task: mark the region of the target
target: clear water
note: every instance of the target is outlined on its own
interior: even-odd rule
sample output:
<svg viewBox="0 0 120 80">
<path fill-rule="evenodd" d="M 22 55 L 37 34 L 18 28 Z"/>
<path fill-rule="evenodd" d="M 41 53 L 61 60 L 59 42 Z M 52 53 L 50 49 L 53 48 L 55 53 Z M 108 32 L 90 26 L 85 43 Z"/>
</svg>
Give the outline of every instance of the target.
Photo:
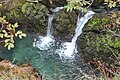
<svg viewBox="0 0 120 80">
<path fill-rule="evenodd" d="M 15 47 L 15 48 L 10 51 L 2 51 L 1 49 L 0 56 L 1 58 L 13 60 L 11 61 L 17 64 L 26 63 L 27 63 L 31 64 L 39 73 L 43 75 L 43 80 L 94 80 L 90 77 L 93 75 L 92 69 L 91 71 L 87 64 L 85 64 L 81 58 L 76 54 L 75 53 L 74 58 L 69 58 L 64 57 L 65 55 L 61 58 L 59 51 L 60 52 L 66 50 L 66 53 L 69 54 L 74 51 L 73 50 L 73 45 L 74 47 L 76 46 L 68 42 L 68 44 L 66 42 L 65 46 L 63 43 L 62 46 L 59 42 L 55 42 L 54 39 L 51 38 L 49 34 L 48 35 L 44 37 L 40 36 L 34 37 L 37 36 L 33 34 L 29 34 L 26 36 L 28 37 L 21 40 L 17 40 Z M 53 18 L 49 19 L 48 20 L 48 26 L 49 28 L 52 24 L 52 22 Z M 69 49 L 65 50 L 67 49 L 63 49 L 66 48 L 66 47 L 66 44 L 69 45 L 67 48 Z M 60 47 L 60 46 L 63 47 L 61 50 Z M 37 45 L 39 47 L 34 47 Z M 50 32 L 50 33 L 52 32 L 48 31 L 46 32 Z M 75 42 L 77 40 L 76 38 Z M 77 37 L 79 36 L 78 34 Z M 86 20 L 86 17 L 85 18 Z M 34 40 L 35 39 L 37 40 Z M 45 44 L 47 45 L 44 45 Z M 71 50 L 72 48 L 72 51 Z"/>
<path fill-rule="evenodd" d="M 13 61 L 15 63 L 19 64 L 24 63 L 28 63 L 30 64 L 38 71 L 43 75 L 43 80 L 84 80 L 86 76 L 88 78 L 91 74 L 92 76 L 92 72 L 88 67 L 77 54 L 74 59 L 66 59 L 62 58 L 62 61 L 59 55 L 59 54 L 56 53 L 56 49 L 57 50 L 59 45 L 55 44 L 56 45 L 47 50 L 41 50 L 37 48 L 33 47 L 33 42 L 35 37 L 34 36 L 34 35 L 29 34 L 31 35 L 27 35 L 27 38 L 22 39 L 24 40 L 19 40 L 16 44 L 15 48 L 8 53 L 1 52 L 0 55 L 3 58 L 9 59 Z M 8 54 L 10 55 L 5 55 Z"/>
</svg>

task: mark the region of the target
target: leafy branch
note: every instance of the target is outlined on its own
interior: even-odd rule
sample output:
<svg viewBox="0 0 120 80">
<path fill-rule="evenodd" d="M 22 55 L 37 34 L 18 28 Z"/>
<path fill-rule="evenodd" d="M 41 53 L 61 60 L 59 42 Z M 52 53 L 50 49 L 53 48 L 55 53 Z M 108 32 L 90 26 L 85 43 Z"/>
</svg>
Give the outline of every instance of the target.
<svg viewBox="0 0 120 80">
<path fill-rule="evenodd" d="M 0 39 L 4 39 L 3 40 L 5 44 L 4 46 L 8 48 L 9 51 L 11 48 L 14 48 L 14 38 L 16 37 L 20 37 L 18 38 L 22 39 L 22 37 L 26 37 L 26 34 L 24 33 L 20 30 L 16 31 L 16 28 L 18 28 L 18 23 L 12 24 L 6 21 L 5 18 L 7 17 L 3 16 L 5 17 L 0 17 L 0 22 L 1 26 L 0 33 Z"/>
</svg>

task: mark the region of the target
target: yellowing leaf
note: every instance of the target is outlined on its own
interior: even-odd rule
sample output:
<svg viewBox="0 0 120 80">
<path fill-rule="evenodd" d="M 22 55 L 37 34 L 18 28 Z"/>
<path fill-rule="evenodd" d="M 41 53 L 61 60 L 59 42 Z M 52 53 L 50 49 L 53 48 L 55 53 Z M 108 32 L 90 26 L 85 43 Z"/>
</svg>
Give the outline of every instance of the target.
<svg viewBox="0 0 120 80">
<path fill-rule="evenodd" d="M 12 49 L 11 48 L 11 47 L 8 43 L 8 50 Z"/>
<path fill-rule="evenodd" d="M 0 34 L 0 36 L 2 39 L 4 35 L 2 34 Z"/>
<path fill-rule="evenodd" d="M 5 43 L 7 43 L 11 40 L 9 39 L 7 39 L 6 38 Z"/>
<path fill-rule="evenodd" d="M 4 33 L 6 33 L 6 31 L 4 30 L 1 31 Z"/>
<path fill-rule="evenodd" d="M 11 43 L 9 44 L 11 48 L 14 48 L 14 44 Z"/>
<path fill-rule="evenodd" d="M 12 38 L 9 40 L 13 43 L 14 43 L 14 39 Z"/>
<path fill-rule="evenodd" d="M 16 38 L 18 34 L 16 32 L 15 34 Z"/>
<path fill-rule="evenodd" d="M 19 38 L 22 39 L 22 37 L 23 36 L 19 35 Z"/>
<path fill-rule="evenodd" d="M 21 36 L 26 37 L 26 34 L 24 33 L 22 33 Z"/>
<path fill-rule="evenodd" d="M 12 25 L 13 28 L 17 28 L 18 27 L 18 23 L 14 23 L 16 24 Z"/>
<path fill-rule="evenodd" d="M 10 43 L 5 43 L 4 47 L 5 46 L 6 48 L 9 44 Z"/>
<path fill-rule="evenodd" d="M 16 34 L 22 34 L 22 31 L 20 29 L 19 32 L 18 30 Z"/>
</svg>

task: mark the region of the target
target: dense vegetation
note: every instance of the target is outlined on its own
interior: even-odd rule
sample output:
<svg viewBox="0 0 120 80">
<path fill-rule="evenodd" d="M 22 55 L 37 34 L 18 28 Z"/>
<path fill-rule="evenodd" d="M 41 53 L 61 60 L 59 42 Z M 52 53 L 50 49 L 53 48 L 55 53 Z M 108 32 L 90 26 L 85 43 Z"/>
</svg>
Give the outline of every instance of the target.
<svg viewBox="0 0 120 80">
<path fill-rule="evenodd" d="M 88 60 L 89 61 L 85 60 L 91 65 L 96 65 L 91 67 L 93 67 L 101 72 L 104 76 L 106 80 L 109 78 L 113 78 L 113 80 L 120 80 L 118 79 L 120 78 L 117 79 L 116 76 L 119 77 L 120 74 L 120 0 L 0 0 L 0 42 L 3 43 L 4 41 L 4 46 L 8 48 L 8 50 L 15 47 L 14 46 L 14 45 L 16 37 L 23 38 L 21 37 L 26 37 L 26 34 L 22 31 L 29 32 L 33 32 L 41 34 L 44 34 L 46 29 L 45 28 L 47 25 L 47 14 L 51 14 L 52 13 L 51 8 L 54 8 L 58 6 L 64 6 L 64 10 L 60 12 L 60 14 L 55 19 L 56 23 L 54 25 L 56 26 L 54 35 L 57 36 L 61 34 L 61 33 L 65 33 L 64 36 L 67 32 L 67 39 L 70 39 L 74 33 L 74 25 L 77 17 L 76 15 L 81 12 L 85 13 L 87 10 L 92 9 L 96 14 L 88 23 L 85 28 L 85 33 L 82 34 L 80 40 L 81 42 L 80 47 L 85 59 L 85 54 L 92 55 L 90 61 Z M 75 16 L 73 20 L 73 17 L 70 16 Z M 21 28 L 23 30 L 18 30 Z M 70 36 L 69 38 L 68 36 L 69 34 Z M 110 62 L 108 61 L 112 61 L 112 63 Z M 19 24 L 20 26 L 17 25 Z M 83 45 L 81 44 L 84 43 Z"/>
</svg>

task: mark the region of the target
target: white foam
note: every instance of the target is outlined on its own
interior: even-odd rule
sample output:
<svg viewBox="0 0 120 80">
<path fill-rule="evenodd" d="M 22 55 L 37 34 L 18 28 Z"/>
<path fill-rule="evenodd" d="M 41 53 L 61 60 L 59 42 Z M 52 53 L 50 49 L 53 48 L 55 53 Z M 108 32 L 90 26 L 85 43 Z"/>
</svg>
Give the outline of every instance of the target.
<svg viewBox="0 0 120 80">
<path fill-rule="evenodd" d="M 77 53 L 76 42 L 78 37 L 78 35 L 79 37 L 82 32 L 82 30 L 84 26 L 93 15 L 95 13 L 91 11 L 89 11 L 82 17 L 80 19 L 78 15 L 77 26 L 75 32 L 75 33 L 74 37 L 73 37 L 71 42 L 67 42 L 63 43 L 61 48 L 58 50 L 58 54 L 63 57 L 70 58 L 74 58 L 74 54 Z"/>
<path fill-rule="evenodd" d="M 55 40 L 47 36 L 43 37 L 44 36 L 39 36 L 37 41 L 36 38 L 33 43 L 33 47 L 36 47 L 40 49 L 41 50 L 48 50 L 52 45 L 53 47 L 54 41 Z"/>
<path fill-rule="evenodd" d="M 52 46 L 54 45 L 54 40 L 52 34 L 53 29 L 52 24 L 52 22 L 54 18 L 55 14 L 51 14 L 51 16 L 49 13 L 48 17 L 48 21 L 47 32 L 45 37 L 41 36 L 39 36 L 37 40 L 36 38 L 33 43 L 33 47 L 36 47 L 40 49 L 41 50 L 47 50 Z M 54 9 L 52 9 L 54 13 L 55 13 L 61 10 L 62 9 L 64 8 L 62 7 L 57 7 Z"/>
</svg>

